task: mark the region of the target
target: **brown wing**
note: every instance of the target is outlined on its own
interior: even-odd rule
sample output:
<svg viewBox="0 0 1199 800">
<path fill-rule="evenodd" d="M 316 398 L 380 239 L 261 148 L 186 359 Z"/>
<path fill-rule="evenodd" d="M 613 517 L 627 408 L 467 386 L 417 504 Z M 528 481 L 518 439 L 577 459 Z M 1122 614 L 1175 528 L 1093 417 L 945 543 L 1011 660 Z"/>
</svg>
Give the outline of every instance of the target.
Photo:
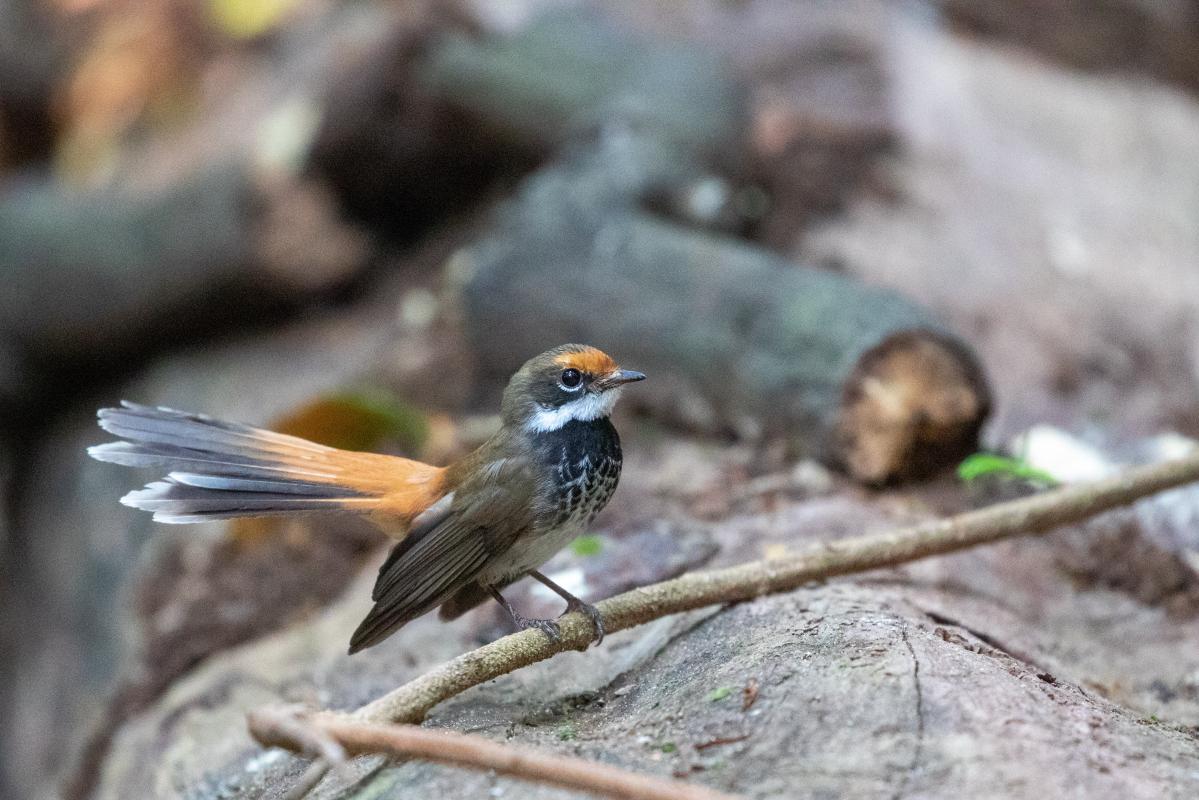
<svg viewBox="0 0 1199 800">
<path fill-rule="evenodd" d="M 477 582 L 470 583 L 464 586 L 451 597 L 441 604 L 438 616 L 442 621 L 452 621 L 487 601 L 492 599 L 491 588 L 502 592 L 508 585 L 519 579 L 520 576 L 489 588 Z"/>
<path fill-rule="evenodd" d="M 351 637 L 349 652 L 353 653 L 380 642 L 408 622 L 441 604 L 475 579 L 492 556 L 505 550 L 518 535 L 533 524 L 532 502 L 533 481 L 526 471 L 511 462 L 500 460 L 477 471 L 475 479 L 459 487 L 448 502 L 444 499 L 417 520 L 407 538 L 397 545 L 382 566 L 372 596 L 376 604 Z"/>
</svg>

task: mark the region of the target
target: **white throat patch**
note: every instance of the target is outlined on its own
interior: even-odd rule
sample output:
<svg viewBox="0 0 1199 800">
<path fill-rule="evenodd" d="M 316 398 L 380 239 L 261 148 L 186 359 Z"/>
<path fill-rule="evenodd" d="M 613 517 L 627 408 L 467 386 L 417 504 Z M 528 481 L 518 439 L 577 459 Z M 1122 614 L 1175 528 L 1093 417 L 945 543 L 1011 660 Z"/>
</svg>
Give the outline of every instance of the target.
<svg viewBox="0 0 1199 800">
<path fill-rule="evenodd" d="M 612 388 L 599 394 L 585 393 L 580 397 L 556 408 L 538 408 L 525 425 L 530 432 L 541 433 L 555 431 L 572 421 L 590 421 L 609 416 L 621 392 L 621 388 Z"/>
</svg>

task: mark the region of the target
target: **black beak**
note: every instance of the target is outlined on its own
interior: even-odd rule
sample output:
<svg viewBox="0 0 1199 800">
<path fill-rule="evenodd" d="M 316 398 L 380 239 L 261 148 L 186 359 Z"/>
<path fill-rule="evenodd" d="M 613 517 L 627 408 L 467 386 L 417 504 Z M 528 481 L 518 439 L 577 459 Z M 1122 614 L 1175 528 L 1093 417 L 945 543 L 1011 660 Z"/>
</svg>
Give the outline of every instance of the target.
<svg viewBox="0 0 1199 800">
<path fill-rule="evenodd" d="M 601 392 L 629 383 L 640 381 L 645 379 L 646 375 L 640 372 L 631 370 L 619 369 L 598 378 L 592 382 L 591 387 L 592 391 Z"/>
</svg>

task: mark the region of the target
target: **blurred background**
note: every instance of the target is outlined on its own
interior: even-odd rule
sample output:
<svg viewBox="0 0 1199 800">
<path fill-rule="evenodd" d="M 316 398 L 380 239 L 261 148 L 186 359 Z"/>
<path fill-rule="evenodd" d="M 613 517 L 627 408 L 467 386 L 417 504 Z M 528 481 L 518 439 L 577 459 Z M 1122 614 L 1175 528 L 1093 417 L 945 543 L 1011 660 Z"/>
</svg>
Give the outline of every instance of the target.
<svg viewBox="0 0 1199 800">
<path fill-rule="evenodd" d="M 651 376 L 619 409 L 628 462 L 621 490 L 595 531 L 554 562 L 561 580 L 594 597 L 707 564 L 742 562 L 802 541 L 964 508 L 1013 490 L 961 486 L 952 469 L 980 448 L 1017 456 L 1058 480 L 1084 478 L 1184 450 L 1199 425 L 1199 4 L 1188 0 L 444 0 L 3 0 L 0 20 L 0 795 L 11 797 L 261 796 L 272 791 L 239 720 L 247 707 L 278 698 L 349 708 L 505 628 L 487 608 L 445 633 L 428 619 L 350 662 L 342 655 L 384 540 L 359 520 L 164 527 L 116 501 L 150 478 L 85 459 L 85 447 L 102 441 L 94 409 L 127 398 L 258 424 L 342 447 L 394 452 L 444 464 L 490 434 L 504 380 L 526 358 L 562 341 L 588 341 Z M 1007 597 L 1008 622 L 979 606 L 980 621 L 1046 635 L 1021 647 L 1135 716 L 1199 726 L 1198 505 L 1194 498 L 1111 524 L 1107 536 L 1060 536 L 1006 557 L 980 556 L 902 578 L 943 590 L 949 574 Z M 444 771 L 402 775 L 424 795 L 494 789 Z M 1172 772 L 1145 765 L 1164 794 L 1199 764 L 1194 744 L 1178 737 Z M 587 748 L 635 766 L 645 746 L 615 744 L 597 727 Z M 809 750 L 804 759 L 845 781 L 888 763 L 848 764 Z M 696 770 L 710 751 L 658 749 L 654 769 Z M 782 751 L 741 752 L 762 776 L 799 769 Z M 734 778 L 697 777 L 758 797 L 773 791 L 748 766 Z M 1008 754 L 990 759 L 1022 780 L 1052 767 Z M 522 684 L 505 700 L 527 710 L 546 699 Z M 608 664 L 613 675 L 642 665 L 626 654 Z M 525 604 L 554 603 L 528 589 Z"/>
</svg>

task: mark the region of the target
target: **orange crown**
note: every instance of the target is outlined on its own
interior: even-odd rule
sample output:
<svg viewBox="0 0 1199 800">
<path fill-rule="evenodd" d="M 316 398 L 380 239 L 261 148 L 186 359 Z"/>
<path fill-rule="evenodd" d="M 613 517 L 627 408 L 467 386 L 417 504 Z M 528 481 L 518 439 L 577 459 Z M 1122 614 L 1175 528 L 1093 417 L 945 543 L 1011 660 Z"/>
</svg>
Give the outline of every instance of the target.
<svg viewBox="0 0 1199 800">
<path fill-rule="evenodd" d="M 604 375 L 616 370 L 618 366 L 612 358 L 602 351 L 593 347 L 586 347 L 579 350 L 562 353 L 555 358 L 555 363 L 564 369 L 573 368 L 581 372 L 595 376 Z"/>
</svg>

